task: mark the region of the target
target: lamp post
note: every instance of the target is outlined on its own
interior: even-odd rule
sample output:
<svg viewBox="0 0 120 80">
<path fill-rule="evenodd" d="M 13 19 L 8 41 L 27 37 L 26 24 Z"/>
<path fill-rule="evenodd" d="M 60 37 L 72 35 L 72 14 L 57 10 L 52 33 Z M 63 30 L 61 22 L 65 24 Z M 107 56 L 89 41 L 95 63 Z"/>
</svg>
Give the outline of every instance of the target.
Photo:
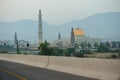
<svg viewBox="0 0 120 80">
<path fill-rule="evenodd" d="M 17 37 L 17 33 L 15 33 L 14 40 L 15 44 L 14 42 L 16 48 L 17 54 L 20 54 L 20 50 L 19 46 L 21 42 L 23 42 L 27 44 L 26 46 L 29 47 L 29 42 L 22 40 L 18 40 Z"/>
<path fill-rule="evenodd" d="M 18 41 L 17 42 L 17 53 L 20 54 L 20 48 L 19 47 L 21 42 L 26 43 L 27 49 L 29 46 L 29 42 L 28 42 L 24 40 L 20 40 Z"/>
</svg>

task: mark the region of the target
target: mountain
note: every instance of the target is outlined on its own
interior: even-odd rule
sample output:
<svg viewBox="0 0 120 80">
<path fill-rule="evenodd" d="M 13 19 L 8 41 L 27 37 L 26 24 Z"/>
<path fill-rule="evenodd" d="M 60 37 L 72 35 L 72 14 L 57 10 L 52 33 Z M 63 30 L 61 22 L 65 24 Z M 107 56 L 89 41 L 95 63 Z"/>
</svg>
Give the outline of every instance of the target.
<svg viewBox="0 0 120 80">
<path fill-rule="evenodd" d="M 83 19 L 77 20 L 73 20 L 69 22 L 59 25 L 51 25 L 43 21 L 43 31 L 44 41 L 45 39 L 49 41 L 56 40 L 59 32 L 61 33 L 62 38 L 70 37 L 71 28 L 73 27 L 75 28 L 79 27 L 85 31 L 85 35 L 88 36 L 96 38 L 98 38 L 110 40 L 120 41 L 120 37 L 119 33 L 120 27 L 120 12 L 110 12 L 108 13 L 104 13 L 98 14 L 91 16 L 88 17 Z M 38 22 L 33 20 L 29 20 L 28 19 L 24 20 L 20 20 L 12 22 L 6 22 L 0 21 L 0 40 L 14 40 L 14 33 L 17 32 L 18 38 L 20 40 L 25 40 L 29 41 L 33 43 L 33 42 L 37 42 L 38 32 Z"/>
<path fill-rule="evenodd" d="M 74 20 L 70 22 L 60 25 L 60 26 L 64 26 L 65 28 L 69 26 L 70 27 L 78 27 L 82 28 L 85 32 L 87 36 L 100 38 L 105 39 L 111 40 L 120 41 L 120 30 L 119 32 L 120 28 L 120 12 L 112 12 L 110 13 L 104 13 L 98 14 L 91 16 L 88 17 L 84 19 L 78 20 Z"/>
</svg>

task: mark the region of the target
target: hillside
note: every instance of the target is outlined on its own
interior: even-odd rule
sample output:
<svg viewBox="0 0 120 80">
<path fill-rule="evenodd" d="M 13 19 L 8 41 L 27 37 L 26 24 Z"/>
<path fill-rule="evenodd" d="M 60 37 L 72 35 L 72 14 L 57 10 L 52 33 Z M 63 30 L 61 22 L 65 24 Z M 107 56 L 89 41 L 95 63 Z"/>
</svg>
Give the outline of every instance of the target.
<svg viewBox="0 0 120 80">
<path fill-rule="evenodd" d="M 69 37 L 70 37 L 70 32 L 72 27 L 77 28 L 75 27 L 79 27 L 82 28 L 85 32 L 87 37 L 88 36 L 96 38 L 100 38 L 106 40 L 113 40 L 120 41 L 119 31 L 120 29 L 120 12 L 113 12 L 109 13 L 104 13 L 98 14 L 91 16 L 88 17 L 83 19 L 77 20 L 73 20 L 69 22 L 59 25 L 51 25 L 43 21 L 43 31 L 44 41 L 45 39 L 49 41 L 57 39 L 58 34 L 60 31 L 62 38 Z M 14 38 L 14 33 L 17 32 L 18 38 L 21 39 L 28 40 L 26 41 L 36 42 L 38 38 L 38 23 L 37 21 L 29 20 L 25 19 L 27 20 L 20 20 L 12 22 L 4 22 L 0 21 L 0 40 L 13 40 Z"/>
</svg>

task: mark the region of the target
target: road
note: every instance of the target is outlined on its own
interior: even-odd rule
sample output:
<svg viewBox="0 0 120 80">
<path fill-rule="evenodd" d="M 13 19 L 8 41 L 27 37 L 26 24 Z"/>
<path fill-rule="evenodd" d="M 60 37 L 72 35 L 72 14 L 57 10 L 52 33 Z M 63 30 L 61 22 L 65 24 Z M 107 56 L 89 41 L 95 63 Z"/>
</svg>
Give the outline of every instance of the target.
<svg viewBox="0 0 120 80">
<path fill-rule="evenodd" d="M 70 74 L 59 72 L 55 71 L 42 68 L 30 66 L 17 63 L 11 62 L 0 60 L 0 80 L 98 80 L 96 79 L 88 78 L 86 77 L 78 76 Z"/>
<path fill-rule="evenodd" d="M 4 70 L 0 68 L 0 80 L 20 80 L 20 79 L 14 76 L 7 73 L 8 72 L 2 71 Z"/>
</svg>

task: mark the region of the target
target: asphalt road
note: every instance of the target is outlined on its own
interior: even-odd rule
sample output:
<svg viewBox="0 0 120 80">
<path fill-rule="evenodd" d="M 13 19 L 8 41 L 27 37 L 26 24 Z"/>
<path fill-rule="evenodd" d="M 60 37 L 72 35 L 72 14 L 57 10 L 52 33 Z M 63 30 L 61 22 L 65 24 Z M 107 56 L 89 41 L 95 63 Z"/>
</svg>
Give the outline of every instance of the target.
<svg viewBox="0 0 120 80">
<path fill-rule="evenodd" d="M 0 60 L 0 80 L 98 80 L 96 79 L 88 78 L 86 77 L 78 76 L 70 74 L 59 72 L 55 71 L 42 68 L 35 67 L 21 64 L 17 63 L 10 62 L 6 61 Z"/>
<path fill-rule="evenodd" d="M 5 72 L 1 70 L 0 71 L 0 80 L 21 80 L 16 77 Z"/>
</svg>

